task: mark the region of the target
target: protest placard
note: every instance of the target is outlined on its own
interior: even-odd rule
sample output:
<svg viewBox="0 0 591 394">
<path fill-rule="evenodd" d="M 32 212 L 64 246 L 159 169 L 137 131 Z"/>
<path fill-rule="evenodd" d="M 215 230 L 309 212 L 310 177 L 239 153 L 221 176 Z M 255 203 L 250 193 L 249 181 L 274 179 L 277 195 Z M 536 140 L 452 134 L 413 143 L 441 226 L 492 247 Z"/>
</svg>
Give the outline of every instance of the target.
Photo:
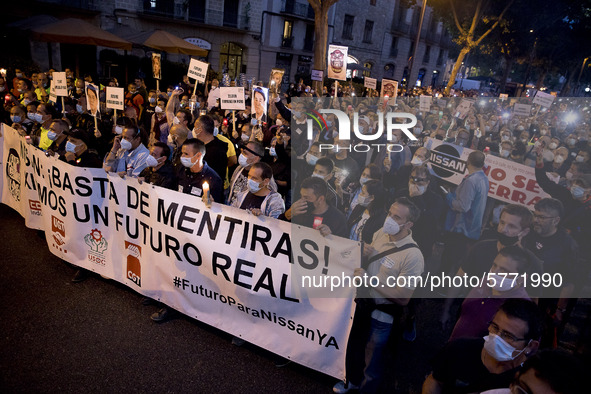
<svg viewBox="0 0 591 394">
<path fill-rule="evenodd" d="M 245 102 L 244 87 L 220 87 L 220 108 L 226 110 L 224 109 L 233 110 L 245 110 Z"/>
</svg>

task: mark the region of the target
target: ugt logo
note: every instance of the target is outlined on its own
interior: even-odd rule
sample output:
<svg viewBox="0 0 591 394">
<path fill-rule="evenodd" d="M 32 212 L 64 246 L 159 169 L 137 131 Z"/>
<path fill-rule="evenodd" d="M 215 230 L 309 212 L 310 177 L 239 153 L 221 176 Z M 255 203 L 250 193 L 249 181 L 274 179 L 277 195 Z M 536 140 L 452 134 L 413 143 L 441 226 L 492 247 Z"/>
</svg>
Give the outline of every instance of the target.
<svg viewBox="0 0 591 394">
<path fill-rule="evenodd" d="M 411 141 L 417 141 L 417 138 L 408 130 L 417 124 L 417 117 L 411 113 L 388 112 L 386 115 L 386 136 L 388 141 L 392 141 L 392 131 L 396 129 L 401 130 Z M 335 115 L 338 121 L 338 126 L 339 130 L 338 135 L 339 140 L 351 140 L 351 123 L 348 115 L 342 111 L 334 109 L 318 109 L 320 114 L 331 114 Z M 358 139 L 364 141 L 374 141 L 379 139 L 384 133 L 384 113 L 378 111 L 378 125 L 376 133 L 372 134 L 364 134 L 359 131 L 359 116 L 358 112 L 353 112 L 353 132 Z M 314 139 L 313 120 L 307 118 L 307 135 L 310 140 Z M 395 118 L 402 118 L 411 119 L 410 123 L 394 123 Z M 327 123 L 321 115 L 319 116 L 322 122 Z"/>
</svg>

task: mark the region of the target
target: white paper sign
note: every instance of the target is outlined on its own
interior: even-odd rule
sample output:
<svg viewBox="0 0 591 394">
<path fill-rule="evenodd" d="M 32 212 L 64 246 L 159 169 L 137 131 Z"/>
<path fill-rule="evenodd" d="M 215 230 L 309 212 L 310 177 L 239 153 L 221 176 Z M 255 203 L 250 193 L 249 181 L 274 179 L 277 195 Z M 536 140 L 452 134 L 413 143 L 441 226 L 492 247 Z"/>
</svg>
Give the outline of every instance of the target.
<svg viewBox="0 0 591 394">
<path fill-rule="evenodd" d="M 106 107 L 109 108 L 119 110 L 124 110 L 124 88 L 114 87 L 106 87 Z"/>
<path fill-rule="evenodd" d="M 193 58 L 191 58 L 187 74 L 191 78 L 197 80 L 197 82 L 204 83 L 207 75 L 207 71 L 209 64 L 198 60 Z"/>
<path fill-rule="evenodd" d="M 555 98 L 553 95 L 539 91 L 538 90 L 533 100 L 533 104 L 538 104 L 546 108 L 550 108 Z"/>
<path fill-rule="evenodd" d="M 321 70 L 312 70 L 311 75 L 311 80 L 316 81 L 323 81 L 323 71 Z"/>
<path fill-rule="evenodd" d="M 52 82 L 56 83 L 55 84 L 55 92 L 56 96 L 68 96 L 67 84 L 66 73 L 64 72 L 55 72 L 51 75 L 53 76 Z"/>
<path fill-rule="evenodd" d="M 421 95 L 420 96 L 420 100 L 419 107 L 420 111 L 428 112 L 429 111 L 431 106 L 432 98 L 431 96 Z"/>
<path fill-rule="evenodd" d="M 365 87 L 369 89 L 373 89 L 375 90 L 377 86 L 377 79 L 368 77 L 365 77 L 364 82 L 364 87 Z"/>
<path fill-rule="evenodd" d="M 245 110 L 245 102 L 244 87 L 220 87 L 220 109 L 239 110 Z"/>
<path fill-rule="evenodd" d="M 56 84 L 55 80 L 52 80 L 50 84 L 49 101 L 54 102 L 52 103 L 57 103 L 56 87 L 55 86 Z"/>
<path fill-rule="evenodd" d="M 515 103 L 514 106 L 514 114 L 518 116 L 530 116 L 531 112 L 531 105 L 525 104 L 521 104 Z"/>
</svg>

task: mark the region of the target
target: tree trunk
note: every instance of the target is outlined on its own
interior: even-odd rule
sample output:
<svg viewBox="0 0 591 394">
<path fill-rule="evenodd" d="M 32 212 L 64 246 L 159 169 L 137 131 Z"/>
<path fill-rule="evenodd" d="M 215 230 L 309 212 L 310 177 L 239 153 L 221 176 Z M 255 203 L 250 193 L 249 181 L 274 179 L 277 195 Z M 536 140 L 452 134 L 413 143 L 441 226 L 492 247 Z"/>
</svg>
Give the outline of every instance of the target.
<svg viewBox="0 0 591 394">
<path fill-rule="evenodd" d="M 504 93 L 505 93 L 505 89 L 507 80 L 510 72 L 511 71 L 514 60 L 512 57 L 506 57 L 505 60 L 505 66 L 502 77 L 499 84 L 499 94 Z"/>
<path fill-rule="evenodd" d="M 463 47 L 460 52 L 452 70 L 448 83 L 444 91 L 444 95 L 449 95 L 450 91 L 456 80 L 456 76 L 461 67 L 463 60 L 468 53 L 469 53 L 470 49 L 469 47 Z"/>
<path fill-rule="evenodd" d="M 315 37 L 314 60 L 314 69 L 323 71 L 323 80 L 326 76 L 324 74 L 326 66 L 328 31 L 328 13 L 330 6 L 327 7 L 325 4 L 322 4 L 321 12 L 315 12 Z M 324 81 L 314 81 L 314 89 L 317 95 L 322 95 Z"/>
</svg>

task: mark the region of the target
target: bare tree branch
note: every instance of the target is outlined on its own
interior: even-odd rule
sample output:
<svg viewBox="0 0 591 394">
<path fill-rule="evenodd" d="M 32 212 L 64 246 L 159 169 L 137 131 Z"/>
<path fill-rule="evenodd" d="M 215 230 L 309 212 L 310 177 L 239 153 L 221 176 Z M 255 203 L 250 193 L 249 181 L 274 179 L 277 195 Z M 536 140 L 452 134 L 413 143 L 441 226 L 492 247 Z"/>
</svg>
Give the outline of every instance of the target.
<svg viewBox="0 0 591 394">
<path fill-rule="evenodd" d="M 460 23 L 458 18 L 456 10 L 454 4 L 454 0 L 449 0 L 451 7 L 452 12 L 456 26 L 458 29 L 461 35 L 464 35 L 465 33 L 465 32 Z"/>
<path fill-rule="evenodd" d="M 503 10 L 497 19 L 497 21 L 482 35 L 479 39 L 475 41 L 474 46 L 478 46 L 482 40 L 492 32 L 498 25 L 501 21 L 503 17 L 506 12 L 511 6 L 515 0 L 511 0 Z"/>
</svg>

